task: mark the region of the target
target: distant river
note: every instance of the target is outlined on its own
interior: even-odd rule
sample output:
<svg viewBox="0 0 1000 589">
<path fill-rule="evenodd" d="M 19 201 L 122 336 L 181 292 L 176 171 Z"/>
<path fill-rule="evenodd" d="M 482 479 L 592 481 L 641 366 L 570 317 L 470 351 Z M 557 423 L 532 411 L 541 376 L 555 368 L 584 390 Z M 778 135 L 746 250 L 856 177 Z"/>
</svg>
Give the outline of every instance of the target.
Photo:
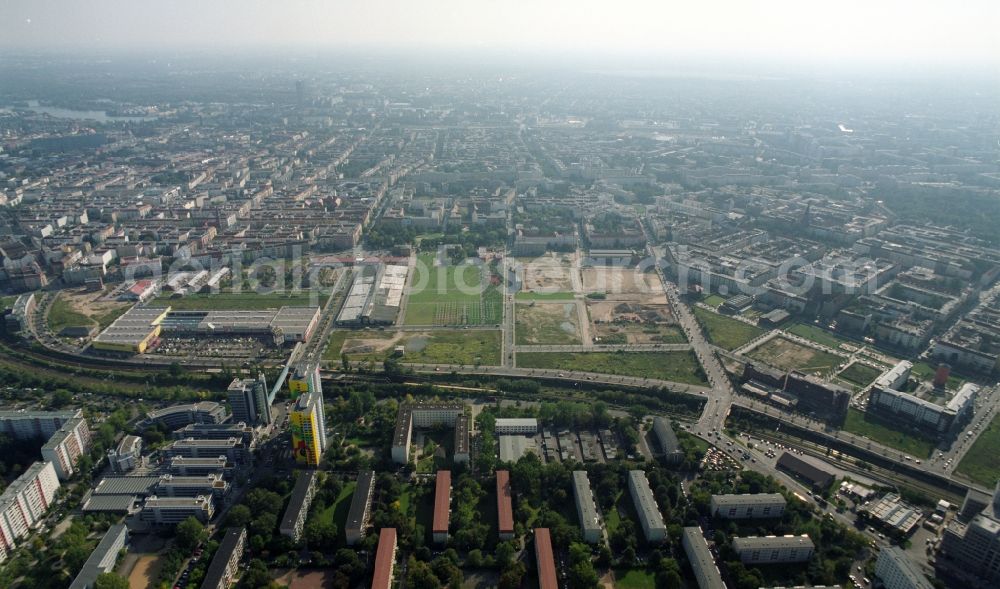
<svg viewBox="0 0 1000 589">
<path fill-rule="evenodd" d="M 48 106 L 40 106 L 37 100 L 31 100 L 27 102 L 28 104 L 28 109 L 34 112 L 46 114 L 56 118 L 87 120 L 94 120 L 100 122 L 128 121 L 132 122 L 153 120 L 157 117 L 147 116 L 109 116 L 105 111 L 91 110 L 79 110 Z"/>
</svg>

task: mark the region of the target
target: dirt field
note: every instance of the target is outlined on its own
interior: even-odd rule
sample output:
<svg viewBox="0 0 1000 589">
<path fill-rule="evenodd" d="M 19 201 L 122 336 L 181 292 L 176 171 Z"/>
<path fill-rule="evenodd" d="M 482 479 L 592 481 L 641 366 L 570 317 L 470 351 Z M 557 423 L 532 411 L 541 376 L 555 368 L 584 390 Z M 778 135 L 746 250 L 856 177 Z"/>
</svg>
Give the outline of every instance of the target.
<svg viewBox="0 0 1000 589">
<path fill-rule="evenodd" d="M 576 302 L 560 303 L 536 303 L 527 304 L 518 304 L 516 310 L 516 340 L 518 344 L 579 344 L 581 340 L 579 328 L 579 320 Z"/>
<path fill-rule="evenodd" d="M 582 285 L 584 293 L 607 293 L 609 297 L 618 299 L 631 298 L 626 295 L 657 295 L 657 302 L 666 303 L 663 286 L 659 279 L 654 273 L 648 272 L 644 273 L 640 269 L 604 266 L 582 268 Z"/>
<path fill-rule="evenodd" d="M 130 589 L 152 589 L 158 576 L 163 563 L 161 556 L 148 554 L 139 556 L 135 565 L 128 577 L 128 580 Z"/>
<path fill-rule="evenodd" d="M 804 372 L 815 373 L 815 372 L 828 373 L 844 361 L 842 357 L 802 345 L 781 337 L 775 337 L 750 351 L 748 355 L 753 358 L 760 360 L 770 365 L 783 370 L 800 370 Z"/>
<path fill-rule="evenodd" d="M 345 339 L 340 353 L 345 353 L 349 355 L 380 353 L 390 350 L 402 339 L 404 332 L 372 332 L 378 334 L 378 337 L 360 337 L 356 338 L 352 337 Z"/>
<path fill-rule="evenodd" d="M 528 291 L 547 292 L 565 292 L 574 290 L 572 277 L 571 275 L 574 255 L 550 253 L 538 258 L 517 258 L 517 263 L 523 267 L 522 273 L 523 289 Z"/>
<path fill-rule="evenodd" d="M 667 304 L 641 304 L 624 301 L 612 300 L 596 301 L 590 300 L 587 305 L 590 317 L 593 323 L 627 322 L 644 323 L 675 323 L 674 318 Z"/>
<path fill-rule="evenodd" d="M 321 589 L 333 587 L 333 570 L 322 570 L 302 571 L 294 570 L 283 573 L 279 572 L 275 579 L 279 584 L 284 585 L 292 589 Z"/>
</svg>

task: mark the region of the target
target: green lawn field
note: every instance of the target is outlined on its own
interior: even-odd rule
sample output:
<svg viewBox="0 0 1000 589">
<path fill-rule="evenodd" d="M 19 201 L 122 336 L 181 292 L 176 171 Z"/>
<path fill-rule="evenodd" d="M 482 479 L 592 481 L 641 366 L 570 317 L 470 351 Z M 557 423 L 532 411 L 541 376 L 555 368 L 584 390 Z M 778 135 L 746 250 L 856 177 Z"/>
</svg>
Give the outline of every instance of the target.
<svg viewBox="0 0 1000 589">
<path fill-rule="evenodd" d="M 705 330 L 707 338 L 714 344 L 728 350 L 736 349 L 765 333 L 764 329 L 697 307 L 693 307 L 694 314 Z"/>
<path fill-rule="evenodd" d="M 516 361 L 518 367 L 590 372 L 646 378 L 651 378 L 696 385 L 706 384 L 705 378 L 696 358 L 692 352 L 600 352 L 566 353 L 522 352 L 517 354 Z"/>
<path fill-rule="evenodd" d="M 1000 446 L 1000 416 L 996 416 L 988 427 L 981 433 L 973 445 L 967 452 L 957 467 L 957 472 L 992 490 L 1000 478 L 1000 454 L 997 450 Z"/>
<path fill-rule="evenodd" d="M 854 408 L 850 408 L 845 422 L 842 429 L 848 432 L 867 437 L 874 441 L 920 459 L 927 458 L 935 447 L 934 442 L 903 432 L 891 428 L 884 422 Z"/>
</svg>

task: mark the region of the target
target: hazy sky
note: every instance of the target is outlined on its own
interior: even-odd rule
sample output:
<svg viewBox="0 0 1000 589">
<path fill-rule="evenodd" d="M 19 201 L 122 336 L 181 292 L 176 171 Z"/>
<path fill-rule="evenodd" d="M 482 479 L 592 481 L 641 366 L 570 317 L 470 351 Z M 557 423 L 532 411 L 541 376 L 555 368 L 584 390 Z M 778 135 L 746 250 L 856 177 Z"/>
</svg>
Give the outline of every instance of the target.
<svg viewBox="0 0 1000 589">
<path fill-rule="evenodd" d="M 91 48 L 96 50 L 131 49 L 222 49 L 283 47 L 308 49 L 373 48 L 418 50 L 485 49 L 530 55 L 534 52 L 601 54 L 751 59 L 774 59 L 822 63 L 869 62 L 992 65 L 1000 64 L 1000 0 L 402 0 L 0 0 L 0 46 L 28 49 Z"/>
</svg>

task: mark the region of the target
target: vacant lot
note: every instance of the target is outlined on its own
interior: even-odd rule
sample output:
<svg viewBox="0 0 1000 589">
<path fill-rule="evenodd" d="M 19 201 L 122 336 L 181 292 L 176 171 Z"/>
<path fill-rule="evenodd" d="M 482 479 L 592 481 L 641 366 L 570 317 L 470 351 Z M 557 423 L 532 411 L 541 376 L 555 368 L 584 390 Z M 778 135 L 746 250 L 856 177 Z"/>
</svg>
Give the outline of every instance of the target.
<svg viewBox="0 0 1000 589">
<path fill-rule="evenodd" d="M 850 407 L 842 430 L 866 437 L 874 441 L 920 459 L 928 457 L 934 447 L 934 443 L 928 440 L 895 430 L 886 422 L 876 417 Z"/>
<path fill-rule="evenodd" d="M 546 292 L 573 291 L 572 270 L 573 256 L 566 254 L 548 254 L 537 258 L 516 258 L 522 269 L 522 281 L 524 290 Z"/>
<path fill-rule="evenodd" d="M 571 301 L 564 303 L 540 303 L 518 304 L 516 308 L 516 343 L 521 344 L 577 344 L 581 343 L 579 328 L 579 316 L 576 303 Z"/>
<path fill-rule="evenodd" d="M 697 385 L 705 384 L 704 375 L 693 353 L 689 352 L 600 352 L 566 353 L 521 352 L 516 355 L 517 366 L 524 368 L 536 368 L 588 372 L 665 380 Z"/>
<path fill-rule="evenodd" d="M 412 332 L 367 330 L 361 331 L 335 331 L 324 356 L 325 360 L 332 365 L 338 364 L 343 353 L 352 361 L 370 360 L 374 362 L 381 362 L 390 356 L 398 345 L 404 346 L 404 355 L 400 358 L 401 362 L 439 364 L 476 364 L 499 365 L 501 342 L 499 330 L 465 330 L 443 330 Z"/>
<path fill-rule="evenodd" d="M 150 306 L 169 307 L 176 310 L 256 310 L 289 306 L 301 307 L 310 306 L 318 306 L 325 302 L 325 297 L 320 297 L 318 293 L 301 292 L 295 293 L 280 293 L 260 294 L 253 292 L 244 293 L 197 293 L 175 298 L 162 295 L 150 302 Z"/>
<path fill-rule="evenodd" d="M 663 294 L 664 290 L 659 278 L 653 272 L 644 272 L 640 269 L 634 268 L 604 266 L 584 267 L 581 272 L 583 292 L 588 293 L 606 293 L 610 295 Z"/>
<path fill-rule="evenodd" d="M 662 304 L 644 304 L 633 302 L 610 300 L 587 300 L 587 308 L 591 323 L 591 332 L 596 338 L 595 343 L 609 344 L 685 343 L 686 339 L 677 325 L 668 305 Z"/>
<path fill-rule="evenodd" d="M 774 337 L 747 353 L 750 357 L 760 360 L 769 365 L 784 370 L 798 370 L 809 373 L 828 373 L 836 368 L 844 359 L 837 355 L 796 343 L 783 337 Z"/>
<path fill-rule="evenodd" d="M 763 329 L 698 307 L 693 307 L 694 314 L 705 330 L 707 338 L 714 344 L 727 350 L 737 349 L 766 332 Z"/>
<path fill-rule="evenodd" d="M 88 316 L 78 311 L 69 301 L 67 296 L 62 293 L 59 293 L 49 309 L 48 318 L 48 324 L 50 329 L 57 334 L 63 329 L 67 327 L 81 327 L 79 326 L 91 327 L 95 326 L 95 322 Z"/>
<path fill-rule="evenodd" d="M 1000 476 L 1000 454 L 997 450 L 1000 446 L 1000 416 L 997 416 L 979 436 L 976 441 L 963 458 L 956 469 L 958 473 L 967 477 L 973 481 L 989 488 L 993 488 Z"/>
<path fill-rule="evenodd" d="M 408 335 L 404 340 L 405 354 L 401 361 L 412 363 L 448 364 L 473 364 L 496 365 L 500 363 L 501 336 L 500 330 L 455 330 L 451 331 L 435 331 L 425 335 Z"/>
</svg>

